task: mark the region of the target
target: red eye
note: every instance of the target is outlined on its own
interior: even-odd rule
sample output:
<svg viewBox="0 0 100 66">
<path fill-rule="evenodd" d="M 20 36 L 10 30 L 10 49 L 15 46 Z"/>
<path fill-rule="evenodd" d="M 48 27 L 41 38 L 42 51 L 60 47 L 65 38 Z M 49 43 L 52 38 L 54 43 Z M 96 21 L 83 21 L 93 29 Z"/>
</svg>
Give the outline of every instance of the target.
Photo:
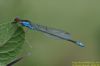
<svg viewBox="0 0 100 66">
<path fill-rule="evenodd" d="M 16 22 L 20 22 L 20 19 L 19 18 L 15 18 L 14 21 Z"/>
</svg>

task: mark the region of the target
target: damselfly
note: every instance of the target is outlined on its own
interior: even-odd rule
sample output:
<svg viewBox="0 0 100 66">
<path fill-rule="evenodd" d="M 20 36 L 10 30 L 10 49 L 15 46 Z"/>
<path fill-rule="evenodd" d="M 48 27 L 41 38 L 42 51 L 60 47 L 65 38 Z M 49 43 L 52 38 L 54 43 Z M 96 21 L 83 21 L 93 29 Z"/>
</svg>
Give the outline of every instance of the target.
<svg viewBox="0 0 100 66">
<path fill-rule="evenodd" d="M 84 47 L 84 44 L 83 43 L 79 41 L 75 41 L 71 39 L 70 34 L 64 31 L 57 29 L 53 28 L 49 28 L 49 27 L 37 24 L 33 24 L 28 20 L 22 20 L 17 17 L 17 19 L 16 17 L 13 23 L 17 23 L 22 24 L 20 25 L 28 28 L 30 28 L 28 29 L 39 31 L 52 36 L 65 40 L 69 41 L 81 47 Z"/>
</svg>

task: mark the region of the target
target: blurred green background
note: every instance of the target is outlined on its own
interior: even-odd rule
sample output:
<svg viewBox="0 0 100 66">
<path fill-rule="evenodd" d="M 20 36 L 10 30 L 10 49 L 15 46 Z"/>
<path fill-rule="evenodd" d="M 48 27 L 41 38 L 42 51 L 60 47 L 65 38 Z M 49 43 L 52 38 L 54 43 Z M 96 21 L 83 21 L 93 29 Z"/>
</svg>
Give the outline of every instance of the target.
<svg viewBox="0 0 100 66">
<path fill-rule="evenodd" d="M 29 46 L 25 44 L 24 47 L 24 53 L 30 52 L 33 54 L 30 56 L 25 57 L 22 61 L 21 61 L 14 66 L 71 66 L 73 60 L 74 61 L 99 61 L 100 59 L 100 20 L 100 1 L 98 0 L 0 0 L 0 22 L 3 22 L 4 20 L 9 21 L 13 21 L 13 19 L 17 16 L 18 16 L 23 19 L 27 19 L 32 21 L 32 23 L 35 23 L 48 26 L 64 30 L 72 34 L 73 39 L 77 40 L 78 39 L 83 41 L 86 47 L 85 48 L 81 48 L 74 44 L 66 41 L 61 40 L 57 40 L 50 38 L 45 37 L 42 33 L 34 31 L 31 31 L 31 30 L 26 33 L 26 38 L 27 42 L 33 46 L 33 48 L 27 47 Z"/>
</svg>

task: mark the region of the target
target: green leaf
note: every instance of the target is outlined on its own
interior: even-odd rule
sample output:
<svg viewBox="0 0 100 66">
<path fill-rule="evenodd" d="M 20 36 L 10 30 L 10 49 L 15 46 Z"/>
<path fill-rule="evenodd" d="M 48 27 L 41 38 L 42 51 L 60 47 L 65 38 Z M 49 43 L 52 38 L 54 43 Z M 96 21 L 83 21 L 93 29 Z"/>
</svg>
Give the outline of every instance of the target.
<svg viewBox="0 0 100 66">
<path fill-rule="evenodd" d="M 22 27 L 21 27 L 16 24 L 7 23 L 5 24 L 1 24 L 0 27 L 0 63 L 1 65 L 0 66 L 2 65 L 2 66 L 7 64 L 16 57 L 19 53 L 21 49 L 23 44 L 24 44 L 25 38 L 25 33 Z"/>
</svg>

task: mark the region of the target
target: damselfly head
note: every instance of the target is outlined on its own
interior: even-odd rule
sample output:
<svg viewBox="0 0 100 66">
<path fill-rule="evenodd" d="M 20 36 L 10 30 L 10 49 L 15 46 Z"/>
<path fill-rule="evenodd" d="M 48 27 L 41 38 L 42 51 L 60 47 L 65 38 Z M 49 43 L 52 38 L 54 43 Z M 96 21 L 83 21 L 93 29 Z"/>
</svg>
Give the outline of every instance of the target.
<svg viewBox="0 0 100 66">
<path fill-rule="evenodd" d="M 17 16 L 12 23 L 13 24 L 17 23 L 21 21 Z"/>
<path fill-rule="evenodd" d="M 20 22 L 21 20 L 17 17 L 13 20 L 16 22 Z"/>
</svg>

